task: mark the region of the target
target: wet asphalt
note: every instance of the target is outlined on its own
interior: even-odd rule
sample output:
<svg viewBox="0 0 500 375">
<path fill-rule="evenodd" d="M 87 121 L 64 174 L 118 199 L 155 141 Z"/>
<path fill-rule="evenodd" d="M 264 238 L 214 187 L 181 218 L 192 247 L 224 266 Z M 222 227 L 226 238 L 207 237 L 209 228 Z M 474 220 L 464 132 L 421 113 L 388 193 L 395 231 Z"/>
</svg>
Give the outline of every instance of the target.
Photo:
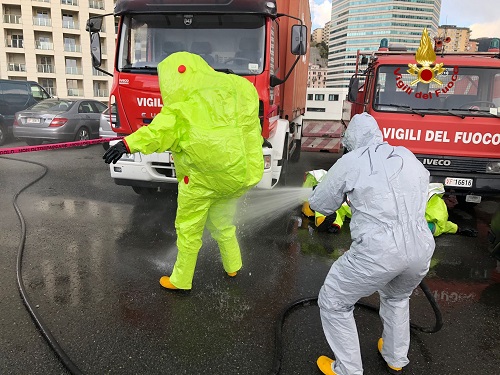
<svg viewBox="0 0 500 375">
<path fill-rule="evenodd" d="M 104 150 L 99 144 L 87 148 L 46 151 L 13 155 L 9 157 L 42 163 L 49 168 L 46 176 L 20 194 L 18 203 L 26 224 L 27 234 L 22 260 L 22 279 L 33 308 L 70 359 L 85 374 L 242 374 L 270 374 L 273 368 L 276 323 L 285 306 L 298 299 L 316 296 L 331 265 L 350 245 L 348 224 L 336 235 L 312 232 L 301 216 L 299 207 L 292 207 L 280 217 L 269 220 L 262 216 L 262 225 L 238 230 L 244 265 L 236 278 L 228 278 L 222 269 L 216 244 L 207 234 L 198 261 L 192 291 L 186 295 L 164 290 L 158 284 L 159 277 L 170 273 L 176 256 L 174 223 L 176 200 L 175 193 L 165 192 L 148 199 L 135 194 L 130 187 L 115 186 L 101 157 Z M 465 374 L 492 375 L 500 373 L 500 265 L 491 255 L 487 234 L 492 217 L 500 210 L 500 198 L 485 198 L 476 207 L 456 206 L 450 213 L 450 219 L 461 225 L 478 229 L 478 238 L 444 235 L 436 239 L 436 249 L 426 281 L 443 311 L 444 327 L 436 334 L 413 332 L 406 374 Z M 16 261 L 20 253 L 21 225 L 12 203 L 14 195 L 43 172 L 43 167 L 0 157 L 0 209 L 1 215 L 0 288 L 0 374 L 69 374 L 33 322 L 21 299 L 16 280 Z M 318 306 L 300 306 L 289 314 L 283 327 L 283 355 L 280 375 L 320 374 L 315 363 L 318 356 L 332 354 L 322 332 Z M 386 374 L 385 365 L 376 352 L 376 343 L 382 329 L 377 313 L 358 306 L 355 311 L 366 375 Z M 324 153 L 303 153 L 300 162 L 290 166 L 287 184 L 300 187 L 306 170 L 330 167 L 339 155 Z M 411 322 L 424 326 L 434 325 L 433 311 L 418 288 L 411 299 Z M 378 297 L 374 295 L 362 301 L 376 305 Z M 240 210 L 252 210 L 252 202 L 247 202 Z M 13 141 L 2 148 L 25 145 Z"/>
</svg>

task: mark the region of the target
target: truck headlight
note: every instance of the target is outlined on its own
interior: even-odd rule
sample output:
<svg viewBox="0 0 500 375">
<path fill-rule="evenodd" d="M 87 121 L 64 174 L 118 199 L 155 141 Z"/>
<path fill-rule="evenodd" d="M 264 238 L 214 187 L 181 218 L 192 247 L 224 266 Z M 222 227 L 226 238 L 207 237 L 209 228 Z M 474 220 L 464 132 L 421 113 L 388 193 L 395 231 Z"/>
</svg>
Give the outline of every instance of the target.
<svg viewBox="0 0 500 375">
<path fill-rule="evenodd" d="M 486 166 L 486 173 L 493 173 L 500 174 L 500 162 L 488 162 Z"/>
<path fill-rule="evenodd" d="M 264 169 L 270 169 L 271 167 L 271 155 L 264 155 Z"/>
<path fill-rule="evenodd" d="M 120 159 L 120 161 L 128 161 L 135 162 L 135 154 L 123 154 Z"/>
</svg>

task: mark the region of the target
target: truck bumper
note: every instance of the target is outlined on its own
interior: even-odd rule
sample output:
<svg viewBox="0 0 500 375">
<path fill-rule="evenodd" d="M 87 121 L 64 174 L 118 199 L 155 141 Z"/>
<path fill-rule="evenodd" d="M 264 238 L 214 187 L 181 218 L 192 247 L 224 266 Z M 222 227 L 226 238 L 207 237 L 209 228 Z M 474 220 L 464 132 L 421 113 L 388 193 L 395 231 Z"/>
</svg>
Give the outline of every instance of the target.
<svg viewBox="0 0 500 375">
<path fill-rule="evenodd" d="M 430 178 L 430 182 L 434 182 L 443 183 L 446 190 L 456 195 L 464 195 L 473 194 L 485 196 L 497 195 L 500 194 L 500 175 L 496 174 L 485 174 L 463 173 L 452 173 L 441 171 L 430 171 L 431 175 Z M 448 186 L 445 182 L 448 177 L 468 179 L 472 179 L 472 186 L 468 187 Z"/>
</svg>

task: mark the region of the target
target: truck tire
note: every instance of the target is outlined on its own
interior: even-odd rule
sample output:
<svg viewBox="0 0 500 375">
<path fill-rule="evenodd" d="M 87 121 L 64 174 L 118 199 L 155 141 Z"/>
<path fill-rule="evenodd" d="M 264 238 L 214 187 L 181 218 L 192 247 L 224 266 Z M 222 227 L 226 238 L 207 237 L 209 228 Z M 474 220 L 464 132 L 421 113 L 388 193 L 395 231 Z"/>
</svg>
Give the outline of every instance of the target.
<svg viewBox="0 0 500 375">
<path fill-rule="evenodd" d="M 134 191 L 136 193 L 142 196 L 151 196 L 155 194 L 158 190 L 157 188 L 141 187 L 136 186 L 132 186 L 132 188 Z"/>
<path fill-rule="evenodd" d="M 1 124 L 0 125 L 0 145 L 6 144 L 5 143 L 7 139 L 7 132 L 5 127 Z"/>
<path fill-rule="evenodd" d="M 291 155 L 290 160 L 290 161 L 294 163 L 299 162 L 301 154 L 301 139 L 297 139 L 299 140 L 294 140 L 295 144 L 295 149 L 293 154 Z"/>
</svg>

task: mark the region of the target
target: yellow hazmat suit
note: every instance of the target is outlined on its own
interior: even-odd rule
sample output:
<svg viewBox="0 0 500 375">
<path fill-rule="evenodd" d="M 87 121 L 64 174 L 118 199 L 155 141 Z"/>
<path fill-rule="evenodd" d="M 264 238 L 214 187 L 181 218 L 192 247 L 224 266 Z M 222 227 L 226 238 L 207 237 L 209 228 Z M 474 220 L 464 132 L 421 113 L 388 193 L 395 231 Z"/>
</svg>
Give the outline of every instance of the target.
<svg viewBox="0 0 500 375">
<path fill-rule="evenodd" d="M 186 52 L 179 52 L 171 55 L 158 64 L 158 75 L 163 104 L 162 110 L 149 125 L 124 138 L 129 152 L 140 152 L 148 154 L 170 150 L 173 155 L 179 185 L 178 204 L 175 225 L 177 233 L 178 255 L 169 281 L 178 289 L 191 289 L 198 253 L 202 245 L 202 237 L 205 225 L 219 245 L 224 270 L 229 274 L 235 274 L 242 266 L 241 256 L 233 222 L 236 206 L 236 199 L 260 181 L 264 170 L 260 121 L 258 116 L 259 100 L 255 87 L 246 79 L 238 76 L 214 71 L 200 56 Z"/>
</svg>

